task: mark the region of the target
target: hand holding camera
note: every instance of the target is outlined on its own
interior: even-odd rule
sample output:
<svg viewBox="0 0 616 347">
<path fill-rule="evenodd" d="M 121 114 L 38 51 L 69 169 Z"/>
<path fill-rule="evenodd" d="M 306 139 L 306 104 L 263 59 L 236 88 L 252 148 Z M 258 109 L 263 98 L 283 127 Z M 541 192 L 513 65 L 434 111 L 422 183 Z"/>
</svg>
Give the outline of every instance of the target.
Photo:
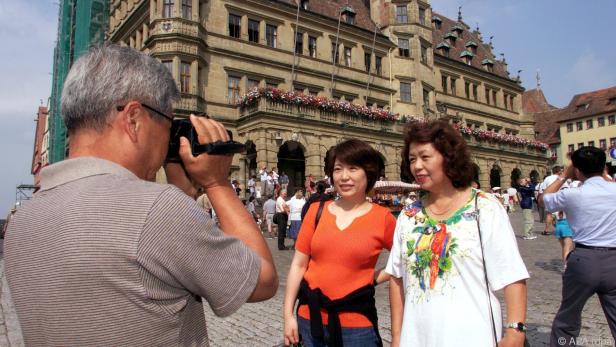
<svg viewBox="0 0 616 347">
<path fill-rule="evenodd" d="M 233 141 L 229 133 L 222 124 L 206 117 L 199 117 L 191 115 L 189 120 L 175 120 L 171 130 L 171 135 L 167 161 L 172 163 L 181 160 L 187 173 L 193 181 L 206 189 L 216 186 L 228 186 L 228 176 L 233 154 L 242 152 L 246 149 L 243 144 Z"/>
</svg>

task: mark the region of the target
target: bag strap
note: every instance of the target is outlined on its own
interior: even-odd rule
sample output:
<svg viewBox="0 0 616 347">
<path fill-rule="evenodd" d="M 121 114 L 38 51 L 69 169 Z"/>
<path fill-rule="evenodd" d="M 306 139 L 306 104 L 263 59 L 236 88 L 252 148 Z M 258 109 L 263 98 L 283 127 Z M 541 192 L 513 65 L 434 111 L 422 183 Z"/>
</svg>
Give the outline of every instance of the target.
<svg viewBox="0 0 616 347">
<path fill-rule="evenodd" d="M 495 346 L 499 345 L 498 344 L 497 334 L 491 301 L 490 294 L 487 271 L 484 253 L 482 237 L 479 218 L 480 216 L 480 211 L 478 208 L 478 192 L 476 192 L 474 204 L 475 206 L 476 220 L 479 237 L 483 268 L 484 272 L 484 277 L 486 286 L 486 290 L 488 299 L 490 314 L 490 318 L 492 323 L 494 342 L 495 340 Z"/>
<path fill-rule="evenodd" d="M 322 215 L 323 210 L 325 202 L 325 200 L 321 200 L 320 199 L 319 206 L 315 219 L 315 230 L 319 223 L 321 215 Z"/>
</svg>

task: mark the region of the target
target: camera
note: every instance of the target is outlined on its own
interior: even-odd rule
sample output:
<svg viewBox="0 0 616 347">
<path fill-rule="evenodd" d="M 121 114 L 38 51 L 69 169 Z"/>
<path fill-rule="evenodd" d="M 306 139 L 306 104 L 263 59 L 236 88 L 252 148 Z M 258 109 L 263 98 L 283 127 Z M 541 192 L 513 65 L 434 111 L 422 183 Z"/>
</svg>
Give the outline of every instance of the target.
<svg viewBox="0 0 616 347">
<path fill-rule="evenodd" d="M 170 138 L 166 161 L 169 162 L 181 162 L 181 159 L 179 155 L 180 143 L 180 137 L 185 137 L 189 140 L 193 156 L 197 156 L 203 153 L 206 153 L 212 155 L 222 155 L 240 153 L 245 153 L 246 149 L 244 144 L 232 140 L 232 134 L 228 129 L 227 132 L 231 140 L 227 141 L 216 141 L 212 143 L 200 144 L 198 139 L 198 135 L 196 130 L 188 119 L 174 119 L 170 131 Z"/>
</svg>

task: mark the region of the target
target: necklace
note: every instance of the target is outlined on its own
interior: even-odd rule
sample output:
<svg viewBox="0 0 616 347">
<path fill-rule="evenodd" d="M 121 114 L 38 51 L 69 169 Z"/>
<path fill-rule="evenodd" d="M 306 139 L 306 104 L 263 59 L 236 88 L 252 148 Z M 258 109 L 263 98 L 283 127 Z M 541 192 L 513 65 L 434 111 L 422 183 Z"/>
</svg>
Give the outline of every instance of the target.
<svg viewBox="0 0 616 347">
<path fill-rule="evenodd" d="M 450 206 L 445 210 L 440 212 L 435 211 L 432 206 L 434 204 L 430 204 L 427 207 L 431 214 L 438 216 L 448 215 L 457 205 L 457 201 L 458 201 L 461 194 L 458 192 L 451 201 L 448 205 Z"/>
</svg>

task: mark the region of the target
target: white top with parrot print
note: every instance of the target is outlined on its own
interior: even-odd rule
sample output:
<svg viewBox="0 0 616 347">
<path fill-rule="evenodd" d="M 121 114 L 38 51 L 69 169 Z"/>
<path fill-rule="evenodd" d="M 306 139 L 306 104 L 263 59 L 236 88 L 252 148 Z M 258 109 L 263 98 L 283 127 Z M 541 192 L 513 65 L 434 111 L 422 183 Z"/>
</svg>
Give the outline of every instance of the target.
<svg viewBox="0 0 616 347">
<path fill-rule="evenodd" d="M 422 203 L 427 196 L 407 206 L 398 218 L 392 247 L 386 271 L 395 277 L 402 278 L 405 292 L 405 302 L 401 340 L 401 346 L 492 346 L 494 342 L 482 261 L 482 257 L 476 220 L 475 201 L 476 195 L 480 217 L 480 222 L 491 298 L 498 338 L 501 334 L 501 313 L 499 301 L 492 292 L 529 276 L 518 249 L 516 239 L 507 214 L 503 207 L 492 195 L 473 189 L 470 200 L 445 221 L 437 221 L 428 216 Z"/>
</svg>

